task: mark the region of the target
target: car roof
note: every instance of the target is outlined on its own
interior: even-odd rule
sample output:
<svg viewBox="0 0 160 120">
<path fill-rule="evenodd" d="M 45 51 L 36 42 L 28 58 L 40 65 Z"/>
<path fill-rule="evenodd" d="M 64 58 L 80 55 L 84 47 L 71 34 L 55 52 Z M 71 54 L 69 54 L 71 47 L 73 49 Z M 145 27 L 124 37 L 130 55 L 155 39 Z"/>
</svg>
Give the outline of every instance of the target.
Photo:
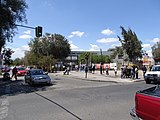
<svg viewBox="0 0 160 120">
<path fill-rule="evenodd" d="M 28 71 L 32 71 L 41 70 L 44 71 L 41 69 L 31 69 Z"/>
</svg>

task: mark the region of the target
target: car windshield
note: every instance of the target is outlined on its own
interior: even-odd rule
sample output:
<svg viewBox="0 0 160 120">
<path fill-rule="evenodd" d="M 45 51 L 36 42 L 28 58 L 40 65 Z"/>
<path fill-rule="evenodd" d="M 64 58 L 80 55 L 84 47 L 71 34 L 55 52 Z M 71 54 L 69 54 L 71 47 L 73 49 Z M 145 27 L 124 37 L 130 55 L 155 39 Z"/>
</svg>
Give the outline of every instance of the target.
<svg viewBox="0 0 160 120">
<path fill-rule="evenodd" d="M 17 70 L 25 70 L 25 68 L 17 68 Z"/>
<path fill-rule="evenodd" d="M 155 66 L 153 67 L 152 67 L 151 71 L 160 71 L 160 66 Z"/>
<path fill-rule="evenodd" d="M 44 74 L 43 70 L 34 70 L 30 73 L 33 75 L 43 75 Z"/>
</svg>

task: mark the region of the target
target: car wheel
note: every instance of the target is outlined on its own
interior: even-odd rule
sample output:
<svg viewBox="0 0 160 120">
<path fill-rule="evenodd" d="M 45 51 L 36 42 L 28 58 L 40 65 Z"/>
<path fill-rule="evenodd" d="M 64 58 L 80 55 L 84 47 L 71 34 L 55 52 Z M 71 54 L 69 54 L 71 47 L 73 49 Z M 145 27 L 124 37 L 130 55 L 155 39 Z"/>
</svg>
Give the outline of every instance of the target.
<svg viewBox="0 0 160 120">
<path fill-rule="evenodd" d="M 34 83 L 35 82 L 31 81 L 29 82 L 31 86 L 34 86 Z"/>
</svg>

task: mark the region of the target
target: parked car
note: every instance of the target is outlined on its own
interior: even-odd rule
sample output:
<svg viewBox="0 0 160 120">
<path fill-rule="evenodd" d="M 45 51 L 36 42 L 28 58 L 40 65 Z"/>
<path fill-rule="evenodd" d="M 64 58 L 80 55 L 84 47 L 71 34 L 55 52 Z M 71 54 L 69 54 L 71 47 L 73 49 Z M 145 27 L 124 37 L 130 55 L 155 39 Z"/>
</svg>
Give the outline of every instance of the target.
<svg viewBox="0 0 160 120">
<path fill-rule="evenodd" d="M 48 73 L 45 72 L 41 69 L 31 69 L 29 70 L 28 70 L 25 76 L 25 82 L 31 84 L 31 85 L 38 84 L 51 84 L 51 79 L 48 74 Z"/>
<path fill-rule="evenodd" d="M 1 69 L 2 72 L 9 72 L 10 71 L 10 67 L 6 66 L 2 66 Z"/>
<path fill-rule="evenodd" d="M 26 69 L 23 67 L 17 67 L 17 76 L 24 76 L 26 73 Z"/>
<path fill-rule="evenodd" d="M 152 82 L 159 82 L 160 84 L 160 65 L 153 65 L 151 70 L 147 72 L 146 73 L 144 78 L 147 84 L 150 84 Z"/>
<path fill-rule="evenodd" d="M 143 90 L 137 91 L 135 97 L 135 107 L 131 110 L 130 114 L 133 120 L 160 120 L 160 86 L 159 85 Z"/>
<path fill-rule="evenodd" d="M 3 79 L 6 80 L 10 80 L 11 78 L 9 72 L 4 72 L 3 75 Z"/>
</svg>

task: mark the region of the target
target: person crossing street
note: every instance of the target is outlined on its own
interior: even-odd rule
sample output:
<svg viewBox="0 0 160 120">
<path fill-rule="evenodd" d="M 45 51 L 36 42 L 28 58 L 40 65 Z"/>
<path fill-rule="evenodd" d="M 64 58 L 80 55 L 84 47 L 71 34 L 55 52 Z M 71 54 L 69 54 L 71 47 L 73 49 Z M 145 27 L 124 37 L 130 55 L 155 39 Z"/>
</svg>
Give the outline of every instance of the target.
<svg viewBox="0 0 160 120">
<path fill-rule="evenodd" d="M 11 80 L 14 76 L 15 80 L 17 80 L 17 75 L 18 69 L 17 71 L 16 65 L 12 70 L 12 75 Z"/>
</svg>

